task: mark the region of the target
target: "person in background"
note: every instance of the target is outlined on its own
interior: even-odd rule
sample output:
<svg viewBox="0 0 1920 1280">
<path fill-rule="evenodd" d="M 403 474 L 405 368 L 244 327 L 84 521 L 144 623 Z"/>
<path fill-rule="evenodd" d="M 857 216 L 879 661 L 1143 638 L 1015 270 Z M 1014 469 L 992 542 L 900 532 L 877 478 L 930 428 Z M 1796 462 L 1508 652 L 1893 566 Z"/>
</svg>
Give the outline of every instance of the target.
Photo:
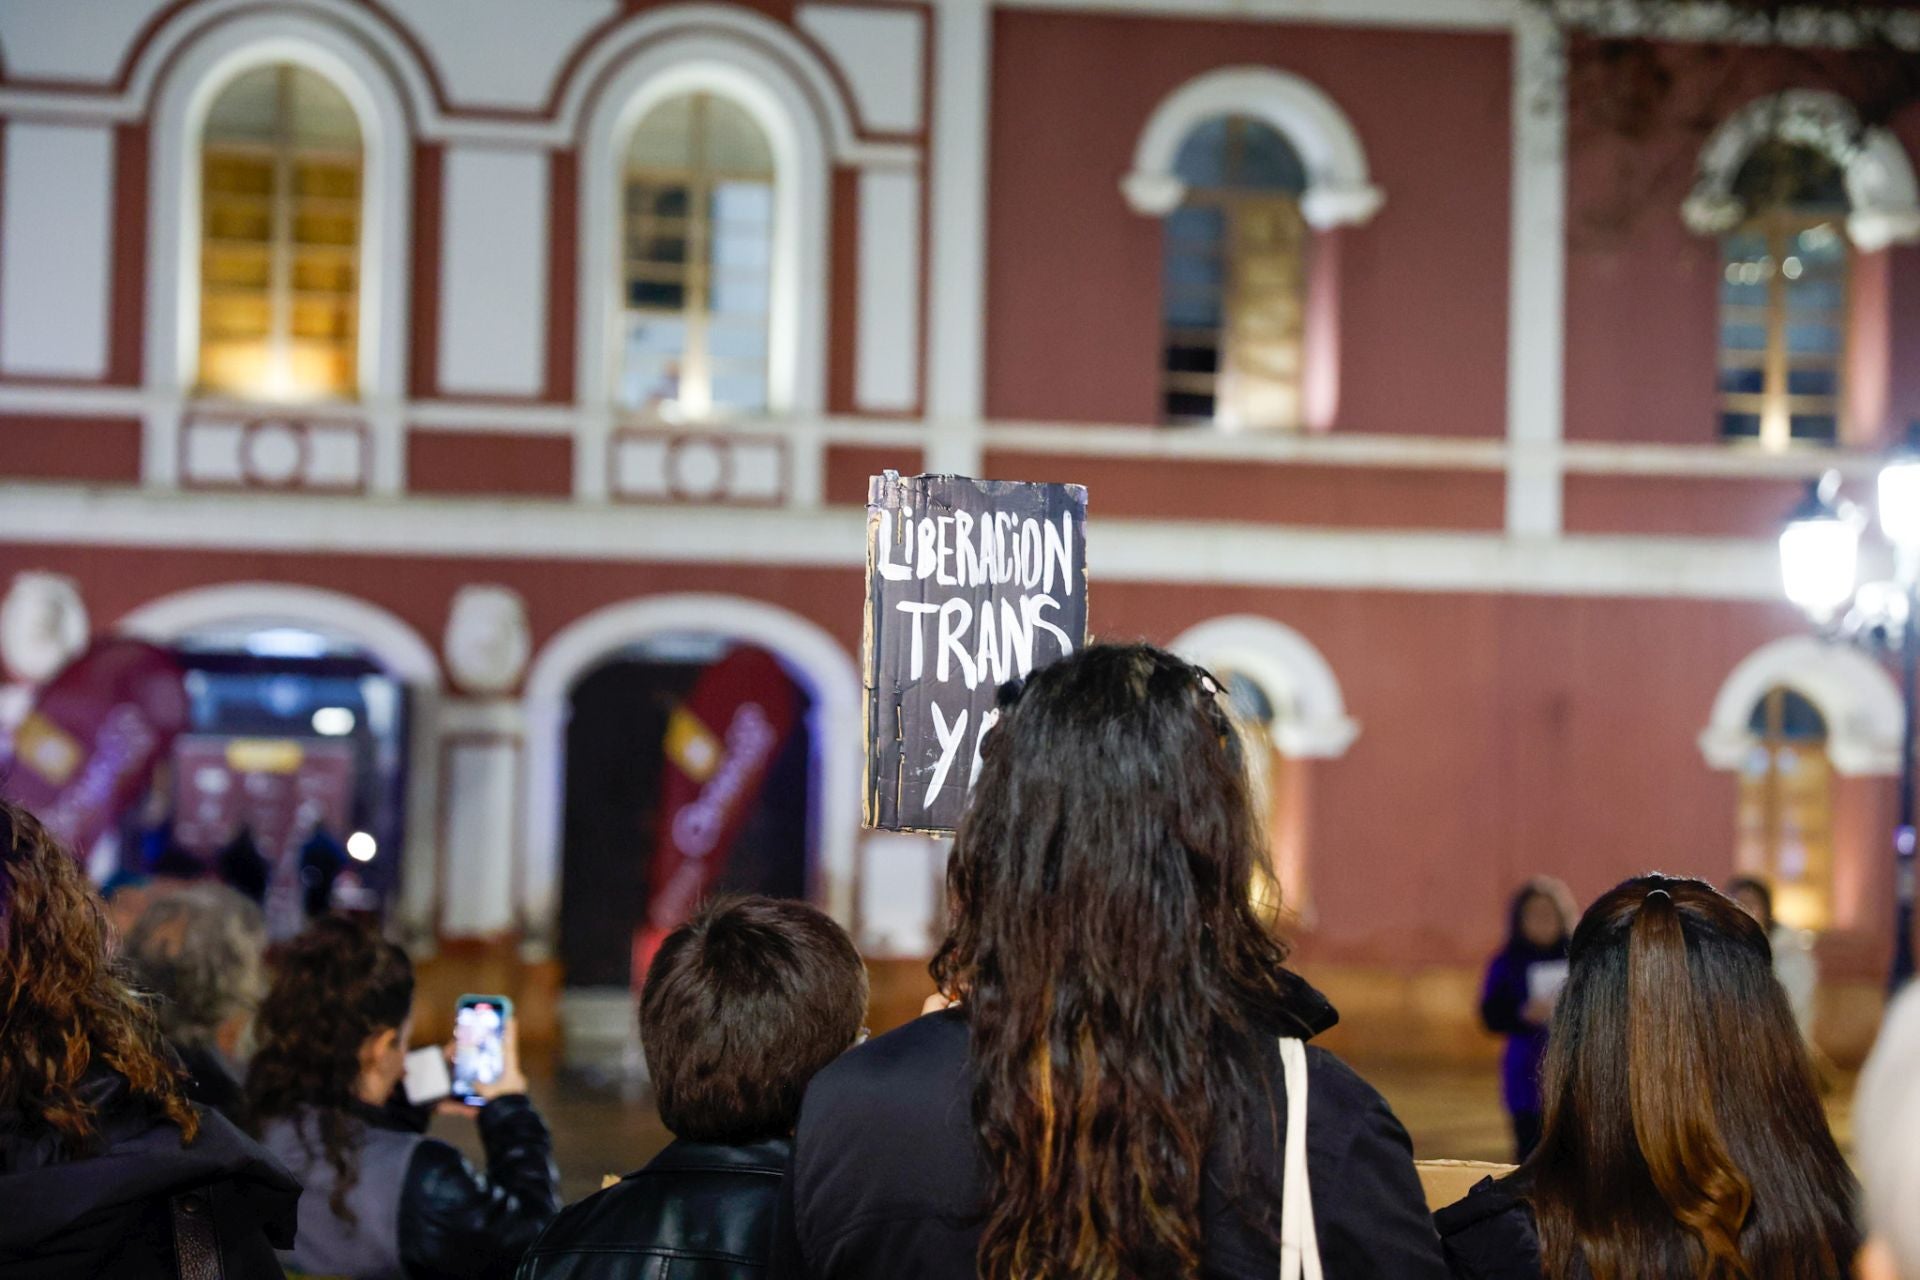
<svg viewBox="0 0 1920 1280">
<path fill-rule="evenodd" d="M 641 1036 L 662 1122 L 676 1139 L 646 1167 L 562 1212 L 521 1264 L 520 1280 L 646 1280 L 670 1274 L 677 1280 L 755 1280 L 766 1273 L 779 1191 L 805 1086 L 814 1074 L 859 1040 L 869 998 L 865 967 L 846 932 L 822 912 L 799 901 L 746 897 L 712 903 L 666 937 L 649 970 L 640 1001 Z"/>
<path fill-rule="evenodd" d="M 1689 1277 L 1839 1280 L 1860 1245 L 1854 1218 L 1855 1182 L 1829 1130 L 1807 1052 L 1772 970 L 1768 943 L 1758 923 L 1710 886 L 1697 880 L 1649 876 L 1627 881 L 1594 904 L 1573 934 L 1569 980 L 1555 1016 L 1546 1074 L 1547 1115 L 1540 1147 L 1522 1168 L 1502 1180 L 1487 1180 L 1436 1218 L 1459 1280 L 1568 1280 Z"/>
<path fill-rule="evenodd" d="M 1404 1130 L 1379 1094 L 1330 1054 L 1299 1044 L 1338 1020 L 1327 1001 L 1284 967 L 1287 949 L 1254 901 L 1254 865 L 1268 855 L 1239 741 L 1213 676 L 1150 646 L 1092 645 L 1001 691 L 998 723 L 983 737 L 981 771 L 948 865 L 949 930 L 932 968 L 948 1006 L 844 1054 L 814 1077 L 802 1107 L 771 1275 L 855 1280 L 1059 1280 L 1066 1277 L 1273 1277 L 1281 1274 L 1282 1239 L 1314 1249 L 1328 1277 L 1426 1280 L 1446 1273 Z"/>
<path fill-rule="evenodd" d="M 274 1159 L 217 1113 L 203 1112 L 187 1100 L 152 1015 L 111 969 L 104 911 L 77 861 L 26 811 L 0 801 L 0 1273 L 14 1280 L 104 1276 L 120 1280 L 159 1280 L 222 1274 L 228 1280 L 261 1280 L 282 1275 L 274 1251 L 293 1244 L 299 1186 Z"/>
<path fill-rule="evenodd" d="M 1813 950 L 1815 937 L 1812 931 L 1797 929 L 1779 922 L 1775 916 L 1772 889 L 1766 881 L 1757 877 L 1743 875 L 1734 878 L 1728 885 L 1728 895 L 1761 925 L 1767 934 L 1773 953 L 1773 971 L 1786 993 L 1798 1027 L 1809 1044 L 1813 1043 L 1819 975 L 1818 961 Z"/>
<path fill-rule="evenodd" d="M 1512 899 L 1506 944 L 1489 964 L 1482 987 L 1481 1016 L 1487 1030 L 1508 1037 L 1502 1061 L 1503 1100 L 1511 1118 L 1517 1161 L 1525 1161 L 1539 1143 L 1543 1109 L 1540 1078 L 1554 1006 L 1566 976 L 1569 939 L 1577 914 L 1570 891 L 1562 882 L 1546 876 L 1530 880 Z"/>
<path fill-rule="evenodd" d="M 298 1243 L 285 1260 L 298 1273 L 355 1280 L 507 1277 L 558 1208 L 549 1130 L 528 1099 L 509 1022 L 507 1068 L 496 1084 L 484 1087 L 478 1126 L 489 1164 L 485 1176 L 472 1169 L 456 1149 L 397 1121 L 386 1105 L 404 1078 L 414 987 L 413 969 L 404 951 L 363 924 L 336 917 L 320 920 L 284 947 L 256 1021 L 258 1046 L 247 1077 L 247 1100 L 265 1145 L 303 1182 Z"/>
<path fill-rule="evenodd" d="M 1853 1116 L 1870 1238 L 1858 1261 L 1858 1280 L 1920 1280 L 1920 988 L 1911 987 L 1890 1005 L 1874 1050 L 1860 1078 Z"/>
<path fill-rule="evenodd" d="M 110 930 L 110 945 L 122 944 L 152 901 L 157 889 L 151 877 L 144 873 L 124 870 L 117 871 L 100 886 L 100 894 L 104 902 Z"/>
<path fill-rule="evenodd" d="M 124 951 L 130 974 L 137 984 L 154 995 L 160 1028 L 187 1072 L 186 1091 L 192 1101 L 220 1112 L 239 1125 L 246 1125 L 242 1078 L 249 1053 L 253 1017 L 267 985 L 264 956 L 267 942 L 264 917 L 259 907 L 231 888 L 206 881 L 159 894 L 127 935 Z"/>
</svg>

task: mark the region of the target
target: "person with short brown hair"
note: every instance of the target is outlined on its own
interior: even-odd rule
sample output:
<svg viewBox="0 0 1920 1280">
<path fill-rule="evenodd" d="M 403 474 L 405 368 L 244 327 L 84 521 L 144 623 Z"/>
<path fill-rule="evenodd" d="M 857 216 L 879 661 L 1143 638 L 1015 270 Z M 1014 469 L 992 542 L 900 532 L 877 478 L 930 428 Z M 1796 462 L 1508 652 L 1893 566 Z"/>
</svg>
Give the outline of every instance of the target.
<svg viewBox="0 0 1920 1280">
<path fill-rule="evenodd" d="M 644 1168 L 563 1212 L 529 1253 L 520 1272 L 521 1280 L 632 1280 L 664 1274 L 667 1258 L 675 1280 L 755 1280 L 766 1273 L 776 1207 L 804 1091 L 814 1074 L 862 1038 L 869 988 L 863 963 L 846 932 L 819 910 L 799 901 L 744 897 L 713 902 L 668 936 L 648 971 L 639 1006 L 642 1042 L 663 1123 L 677 1139 Z"/>
</svg>

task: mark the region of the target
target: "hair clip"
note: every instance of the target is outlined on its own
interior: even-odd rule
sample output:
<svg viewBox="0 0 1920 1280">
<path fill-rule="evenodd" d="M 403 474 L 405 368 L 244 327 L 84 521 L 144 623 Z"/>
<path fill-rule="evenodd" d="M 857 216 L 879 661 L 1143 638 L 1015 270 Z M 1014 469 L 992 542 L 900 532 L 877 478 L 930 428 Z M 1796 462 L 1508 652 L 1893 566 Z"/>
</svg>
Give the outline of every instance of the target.
<svg viewBox="0 0 1920 1280">
<path fill-rule="evenodd" d="M 1663 898 L 1672 906 L 1674 900 L 1670 892 L 1663 888 L 1654 888 L 1647 894 L 1643 904 L 1650 903 L 1656 898 Z"/>
</svg>

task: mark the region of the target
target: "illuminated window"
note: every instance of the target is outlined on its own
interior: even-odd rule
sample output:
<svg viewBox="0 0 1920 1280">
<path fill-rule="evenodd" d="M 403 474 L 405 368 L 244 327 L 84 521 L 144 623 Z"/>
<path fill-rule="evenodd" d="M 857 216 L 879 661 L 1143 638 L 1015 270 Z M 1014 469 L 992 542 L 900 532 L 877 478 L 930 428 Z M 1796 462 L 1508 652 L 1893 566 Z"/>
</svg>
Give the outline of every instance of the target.
<svg viewBox="0 0 1920 1280">
<path fill-rule="evenodd" d="M 1725 439 L 1757 441 L 1769 449 L 1783 449 L 1794 443 L 1833 444 L 1838 440 L 1843 400 L 1846 322 L 1851 250 L 1846 232 L 1847 200 L 1843 170 L 1827 158 L 1807 148 L 1771 142 L 1756 149 L 1735 178 L 1734 191 L 1750 212 L 1746 221 L 1722 238 L 1720 349 L 1721 432 Z"/>
<path fill-rule="evenodd" d="M 763 414 L 768 404 L 768 335 L 776 171 L 767 137 L 746 110 L 723 97 L 697 92 L 661 102 L 640 121 L 627 152 L 623 238 L 624 323 L 618 399 L 624 407 L 673 419 Z"/>
<path fill-rule="evenodd" d="M 1266 124 L 1244 116 L 1222 116 L 1203 123 L 1187 135 L 1173 169 L 1187 190 L 1182 204 L 1165 218 L 1163 292 L 1164 351 L 1163 414 L 1167 423 L 1291 429 L 1300 425 L 1306 228 L 1298 199 L 1307 186 L 1304 165 L 1284 136 Z"/>
<path fill-rule="evenodd" d="M 346 397 L 356 394 L 363 151 L 358 121 L 347 99 L 322 76 L 293 64 L 274 64 L 243 73 L 224 88 L 210 107 L 203 138 L 199 384 L 203 391 L 254 398 L 291 399 Z"/>
<path fill-rule="evenodd" d="M 1745 871 L 1761 874 L 1774 886 L 1775 912 L 1780 921 L 1797 928 L 1824 929 L 1833 921 L 1832 770 L 1827 751 L 1827 726 L 1819 711 L 1802 695 L 1783 687 L 1771 690 L 1755 708 L 1750 725 L 1754 740 L 1739 781 L 1738 864 Z"/>
</svg>

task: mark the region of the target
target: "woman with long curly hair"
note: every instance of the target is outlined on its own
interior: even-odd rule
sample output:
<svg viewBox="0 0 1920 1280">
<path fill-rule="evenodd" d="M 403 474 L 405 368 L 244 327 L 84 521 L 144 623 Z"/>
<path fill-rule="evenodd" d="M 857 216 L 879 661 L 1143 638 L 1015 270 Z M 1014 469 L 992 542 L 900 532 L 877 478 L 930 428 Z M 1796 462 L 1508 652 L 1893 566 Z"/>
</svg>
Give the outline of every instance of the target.
<svg viewBox="0 0 1920 1280">
<path fill-rule="evenodd" d="M 406 952 L 367 926 L 341 918 L 320 919 L 279 953 L 274 980 L 256 1018 L 257 1047 L 247 1077 L 247 1102 L 263 1141 L 304 1183 L 298 1243 L 288 1261 L 300 1273 L 358 1280 L 414 1280 L 441 1276 L 477 1279 L 508 1276 L 559 1206 L 549 1131 L 526 1095 L 509 1024 L 507 1069 L 498 1082 L 480 1089 L 487 1102 L 477 1117 L 489 1168 L 482 1176 L 451 1145 L 423 1136 L 389 1106 L 401 1084 L 410 1039 L 414 976 Z"/>
<path fill-rule="evenodd" d="M 1283 1238 L 1314 1252 L 1326 1276 L 1426 1280 L 1446 1274 L 1403 1129 L 1378 1094 L 1331 1055 L 1297 1045 L 1335 1022 L 1329 1003 L 1284 967 L 1286 949 L 1254 904 L 1255 867 L 1267 856 L 1244 759 L 1212 676 L 1149 646 L 1093 646 L 1002 692 L 1000 719 L 984 740 L 982 768 L 948 867 L 949 931 L 932 967 L 941 991 L 959 1003 L 854 1049 L 815 1077 L 803 1105 L 788 1193 L 794 1201 L 780 1267 L 810 1277 L 984 1277 L 988 1280 L 1158 1280 L 1281 1276 Z"/>
<path fill-rule="evenodd" d="M 273 1248 L 292 1245 L 299 1187 L 271 1157 L 222 1118 L 188 1103 L 178 1063 L 170 1057 L 151 1014 L 113 968 L 103 907 L 76 860 L 27 812 L 0 800 L 0 1272 L 10 1277 L 110 1276 L 129 1280 L 203 1273 L 215 1258 L 228 1280 L 281 1275 Z"/>
<path fill-rule="evenodd" d="M 1626 881 L 1591 907 L 1572 936 L 1568 982 L 1554 1014 L 1547 1063 L 1545 1128 L 1538 1151 L 1515 1175 L 1483 1184 L 1437 1216 L 1455 1275 L 1470 1280 L 1836 1280 L 1848 1274 L 1859 1242 L 1855 1182 L 1830 1132 L 1804 1042 L 1774 972 L 1765 930 L 1734 902 L 1699 880 L 1649 876 Z"/>
</svg>

